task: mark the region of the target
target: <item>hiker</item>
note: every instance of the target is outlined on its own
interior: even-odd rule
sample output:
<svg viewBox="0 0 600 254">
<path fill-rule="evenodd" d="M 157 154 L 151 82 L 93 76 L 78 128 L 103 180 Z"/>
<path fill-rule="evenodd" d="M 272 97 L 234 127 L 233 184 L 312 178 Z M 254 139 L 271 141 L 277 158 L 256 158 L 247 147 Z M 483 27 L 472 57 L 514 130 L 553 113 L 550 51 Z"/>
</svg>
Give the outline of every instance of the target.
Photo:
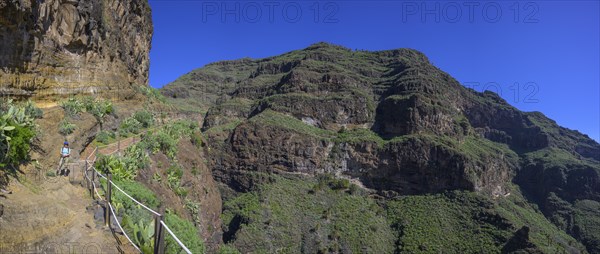
<svg viewBox="0 0 600 254">
<path fill-rule="evenodd" d="M 60 153 L 61 157 L 58 169 L 56 174 L 59 175 L 60 172 L 63 165 L 63 164 L 67 163 L 67 160 L 70 156 L 70 151 L 69 144 L 66 140 L 63 144 L 63 146 Z"/>
</svg>

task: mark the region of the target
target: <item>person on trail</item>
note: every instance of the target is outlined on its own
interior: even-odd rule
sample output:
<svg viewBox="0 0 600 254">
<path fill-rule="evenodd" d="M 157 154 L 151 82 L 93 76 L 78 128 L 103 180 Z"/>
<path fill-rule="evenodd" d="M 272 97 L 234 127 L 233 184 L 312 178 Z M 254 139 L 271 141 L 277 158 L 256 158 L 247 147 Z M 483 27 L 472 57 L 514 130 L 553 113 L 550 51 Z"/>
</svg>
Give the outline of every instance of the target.
<svg viewBox="0 0 600 254">
<path fill-rule="evenodd" d="M 60 153 L 61 157 L 58 169 L 56 173 L 58 176 L 62 168 L 63 164 L 65 164 L 70 156 L 70 151 L 69 144 L 66 140 L 63 144 L 63 146 Z"/>
</svg>

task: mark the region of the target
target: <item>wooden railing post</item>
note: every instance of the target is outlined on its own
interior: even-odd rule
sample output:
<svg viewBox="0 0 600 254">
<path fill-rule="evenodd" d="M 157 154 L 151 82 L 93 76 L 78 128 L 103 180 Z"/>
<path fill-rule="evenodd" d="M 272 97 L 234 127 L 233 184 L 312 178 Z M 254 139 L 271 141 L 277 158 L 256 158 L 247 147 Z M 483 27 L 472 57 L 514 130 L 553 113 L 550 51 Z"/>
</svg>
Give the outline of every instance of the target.
<svg viewBox="0 0 600 254">
<path fill-rule="evenodd" d="M 118 130 L 116 133 L 117 141 L 118 139 L 117 146 L 117 153 L 120 157 L 120 138 Z"/>
<path fill-rule="evenodd" d="M 86 187 L 89 191 L 92 198 L 93 196 L 93 191 L 91 187 L 91 184 L 87 176 L 89 165 L 89 163 L 86 158 L 85 163 L 84 170 L 83 179 L 86 185 Z"/>
<path fill-rule="evenodd" d="M 111 202 L 112 186 L 112 175 L 111 173 L 107 173 L 107 177 L 108 181 L 107 181 L 106 204 L 106 211 L 105 216 L 106 226 L 110 227 L 109 228 L 109 230 L 111 226 L 110 223 L 110 213 L 111 215 L 110 206 Z"/>
<path fill-rule="evenodd" d="M 92 165 L 91 171 L 92 175 L 91 176 L 90 188 L 90 192 L 92 196 L 93 197 L 91 198 L 95 200 L 95 196 L 93 195 L 94 193 L 94 189 L 95 177 L 96 173 Z"/>
<path fill-rule="evenodd" d="M 160 216 L 156 215 L 155 216 L 155 228 L 154 241 L 155 239 L 154 246 L 154 254 L 164 254 L 165 252 L 164 233 L 164 229 L 161 223 L 159 223 L 163 220 L 164 216 L 164 208 L 159 209 Z"/>
</svg>

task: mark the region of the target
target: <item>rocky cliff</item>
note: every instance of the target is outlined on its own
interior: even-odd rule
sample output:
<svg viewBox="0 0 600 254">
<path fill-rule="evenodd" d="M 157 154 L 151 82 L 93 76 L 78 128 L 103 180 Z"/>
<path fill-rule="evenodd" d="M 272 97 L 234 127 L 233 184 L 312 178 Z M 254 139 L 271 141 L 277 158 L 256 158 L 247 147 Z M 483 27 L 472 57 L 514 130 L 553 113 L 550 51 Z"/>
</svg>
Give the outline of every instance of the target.
<svg viewBox="0 0 600 254">
<path fill-rule="evenodd" d="M 99 1 L 87 0 L 81 1 L 59 0 L 42 1 L 26 0 L 0 0 L 0 93 L 5 95 L 31 97 L 38 99 L 50 98 L 59 95 L 88 93 L 101 94 L 123 98 L 130 95 L 134 86 L 147 85 L 149 66 L 149 53 L 153 31 L 150 7 L 146 0 L 107 0 Z"/>
<path fill-rule="evenodd" d="M 492 92 L 480 93 L 462 86 L 449 75 L 432 65 L 425 55 L 414 50 L 402 49 L 372 52 L 352 50 L 319 42 L 305 49 L 265 59 L 246 59 L 213 63 L 189 73 L 163 88 L 162 94 L 207 108 L 203 129 L 213 150 L 209 161 L 217 178 L 234 190 L 244 192 L 260 190 L 272 180 L 261 175 L 293 173 L 314 176 L 327 173 L 354 179 L 386 198 L 399 198 L 409 195 L 435 194 L 455 190 L 473 192 L 492 198 L 502 198 L 522 192 L 529 202 L 537 204 L 550 221 L 585 244 L 590 252 L 600 252 L 599 215 L 591 209 L 600 203 L 600 145 L 585 135 L 559 126 L 539 112 L 521 112 Z"/>
</svg>

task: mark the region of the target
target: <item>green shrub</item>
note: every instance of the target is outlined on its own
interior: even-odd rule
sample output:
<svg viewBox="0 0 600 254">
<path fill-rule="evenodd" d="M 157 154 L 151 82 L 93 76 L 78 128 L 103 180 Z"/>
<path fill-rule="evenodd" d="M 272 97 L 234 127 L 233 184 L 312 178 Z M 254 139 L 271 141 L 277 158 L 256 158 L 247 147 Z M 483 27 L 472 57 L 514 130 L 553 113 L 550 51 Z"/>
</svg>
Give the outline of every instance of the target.
<svg viewBox="0 0 600 254">
<path fill-rule="evenodd" d="M 126 149 L 125 148 L 124 157 L 127 161 L 126 163 L 132 164 L 135 166 L 136 170 L 139 170 L 147 167 L 149 164 L 150 159 L 146 151 L 142 145 L 138 143 L 131 146 Z"/>
<path fill-rule="evenodd" d="M 30 100 L 28 100 L 25 104 L 24 106 L 25 110 L 25 114 L 30 116 L 36 119 L 39 119 L 43 117 L 43 111 L 35 105 L 35 103 Z"/>
<path fill-rule="evenodd" d="M 37 133 L 34 120 L 37 116 L 39 112 L 33 103 L 29 102 L 19 105 L 15 104 L 10 100 L 0 100 L 0 170 L 3 170 L 7 165 L 14 169 L 14 166 L 25 161 L 29 160 L 30 143 Z"/>
<path fill-rule="evenodd" d="M 84 100 L 83 104 L 86 111 L 87 112 L 93 115 L 102 130 L 105 117 L 115 112 L 114 106 L 111 101 L 105 100 L 97 100 L 87 96 Z"/>
<path fill-rule="evenodd" d="M 330 189 L 335 190 L 349 189 L 351 186 L 350 182 L 348 179 L 338 178 L 331 174 L 322 174 L 317 176 L 317 182 L 313 188 L 313 191 L 316 191 L 323 190 L 325 186 L 329 187 Z"/>
<path fill-rule="evenodd" d="M 335 181 L 330 184 L 331 188 L 335 190 L 344 189 L 348 189 L 350 186 L 350 181 L 347 179 L 336 179 Z"/>
<path fill-rule="evenodd" d="M 99 156 L 96 162 L 96 168 L 102 172 L 107 173 L 111 173 L 115 180 L 119 180 L 132 181 L 135 177 L 137 173 L 137 169 L 130 159 L 114 156 L 110 156 Z"/>
<path fill-rule="evenodd" d="M 139 122 L 142 126 L 143 128 L 147 128 L 153 125 L 154 123 L 154 119 L 153 115 L 149 112 L 145 110 L 141 110 L 134 113 L 133 118 Z"/>
<path fill-rule="evenodd" d="M 73 133 L 76 127 L 76 125 L 71 123 L 65 119 L 59 123 L 59 133 L 66 136 Z"/>
<path fill-rule="evenodd" d="M 15 165 L 25 161 L 29 160 L 30 143 L 35 135 L 34 129 L 24 126 L 16 125 L 14 130 L 11 131 L 10 148 L 7 155 L 7 162 L 10 164 Z"/>
<path fill-rule="evenodd" d="M 198 202 L 195 202 L 188 199 L 186 199 L 185 207 L 186 207 L 192 216 L 195 225 L 200 225 L 201 222 L 200 205 Z"/>
<path fill-rule="evenodd" d="M 129 181 L 114 179 L 113 182 L 123 189 L 127 193 L 137 200 L 141 202 L 146 205 L 152 209 L 156 209 L 160 205 L 160 201 L 156 196 L 154 192 L 141 183 L 134 181 Z M 114 191 L 113 194 L 114 198 L 113 199 L 123 204 L 125 210 L 131 210 L 139 206 L 139 205 L 135 203 L 125 196 L 119 191 Z M 147 212 L 144 212 L 144 214 L 148 215 Z"/>
<path fill-rule="evenodd" d="M 96 136 L 96 141 L 97 141 L 105 145 L 110 143 L 110 140 L 115 138 L 115 133 L 110 131 L 100 131 Z"/>
<path fill-rule="evenodd" d="M 154 89 L 154 88 L 146 86 L 141 86 L 140 88 L 140 92 L 146 96 L 147 97 L 148 97 L 151 102 L 160 102 L 164 103 L 166 102 L 166 98 L 162 95 L 158 89 Z"/>
<path fill-rule="evenodd" d="M 180 166 L 176 165 L 171 165 L 167 170 L 167 181 L 169 185 L 170 188 L 174 190 L 180 186 L 181 179 L 183 175 L 183 171 Z"/>
<path fill-rule="evenodd" d="M 149 132 L 142 136 L 142 141 L 139 143 L 146 149 L 147 149 L 153 153 L 162 152 L 170 158 L 173 159 L 177 153 L 177 144 L 180 138 L 191 138 L 194 132 L 199 132 L 199 128 L 198 123 L 191 121 L 180 120 L 162 127 L 154 132 Z M 201 142 L 201 137 L 196 137 L 200 139 L 192 142 Z"/>
<path fill-rule="evenodd" d="M 197 122 L 188 120 L 178 120 L 169 125 L 167 128 L 165 128 L 168 134 L 173 137 L 177 137 L 190 136 L 194 131 L 199 130 L 199 126 Z"/>
<path fill-rule="evenodd" d="M 197 229 L 190 221 L 185 220 L 181 218 L 175 214 L 171 213 L 167 213 L 165 216 L 165 222 L 168 226 L 182 243 L 193 253 L 205 253 L 205 247 L 203 242 L 201 239 Z M 170 235 L 171 234 L 165 233 L 166 245 L 166 253 L 181 253 L 182 248 L 179 245 Z"/>
<path fill-rule="evenodd" d="M 127 118 L 121 123 L 120 128 L 120 134 L 121 136 L 125 136 L 129 133 L 136 134 L 138 134 L 143 126 L 139 121 L 134 118 L 130 117 L 131 118 Z"/>
<path fill-rule="evenodd" d="M 198 149 L 199 148 L 203 146 L 202 135 L 200 131 L 194 131 L 194 132 L 191 136 L 191 143 L 195 145 Z"/>
<path fill-rule="evenodd" d="M 177 152 L 177 139 L 176 139 L 168 134 L 163 128 L 162 130 L 158 131 L 155 137 L 160 150 L 161 151 L 170 158 L 174 158 Z"/>
<path fill-rule="evenodd" d="M 152 254 L 154 249 L 154 221 L 146 222 L 142 219 L 136 221 L 131 218 L 127 215 L 123 216 L 122 224 L 127 228 L 132 239 L 137 246 L 139 246 L 143 254 Z"/>
<path fill-rule="evenodd" d="M 153 253 L 153 242 L 154 228 L 153 219 L 150 213 L 146 210 L 127 197 L 119 191 L 114 189 L 112 199 L 113 207 L 118 210 L 117 214 L 123 218 L 121 223 L 127 233 L 138 246 L 140 246 L 143 253 Z M 152 209 L 156 209 L 160 204 L 155 194 L 141 183 L 133 181 L 120 181 L 115 179 L 113 182 L 134 198 L 139 201 L 148 206 Z M 102 180 L 103 187 L 106 188 L 106 181 Z"/>
<path fill-rule="evenodd" d="M 78 116 L 84 109 L 85 108 L 83 103 L 75 98 L 72 97 L 62 102 L 59 104 L 61 108 L 62 107 L 65 112 L 67 116 L 72 118 Z"/>
<path fill-rule="evenodd" d="M 218 249 L 218 254 L 241 254 L 241 252 L 234 247 L 226 244 L 227 245 L 224 245 L 220 246 L 219 251 Z"/>
<path fill-rule="evenodd" d="M 359 195 L 363 194 L 363 191 L 358 185 L 354 184 L 350 184 L 349 189 L 349 193 L 353 195 Z"/>
<path fill-rule="evenodd" d="M 247 246 L 243 251 L 257 253 L 299 253 L 303 252 L 316 253 L 320 250 L 324 253 L 394 253 L 396 236 L 385 217 L 384 211 L 374 200 L 364 196 L 350 195 L 345 192 L 326 190 L 306 196 L 315 180 L 311 179 L 290 179 L 278 176 L 268 176 L 273 178 L 273 182 L 261 185 L 252 191 L 224 201 L 222 219 L 225 226 L 224 239 L 229 239 L 226 243 L 237 246 Z"/>
</svg>

